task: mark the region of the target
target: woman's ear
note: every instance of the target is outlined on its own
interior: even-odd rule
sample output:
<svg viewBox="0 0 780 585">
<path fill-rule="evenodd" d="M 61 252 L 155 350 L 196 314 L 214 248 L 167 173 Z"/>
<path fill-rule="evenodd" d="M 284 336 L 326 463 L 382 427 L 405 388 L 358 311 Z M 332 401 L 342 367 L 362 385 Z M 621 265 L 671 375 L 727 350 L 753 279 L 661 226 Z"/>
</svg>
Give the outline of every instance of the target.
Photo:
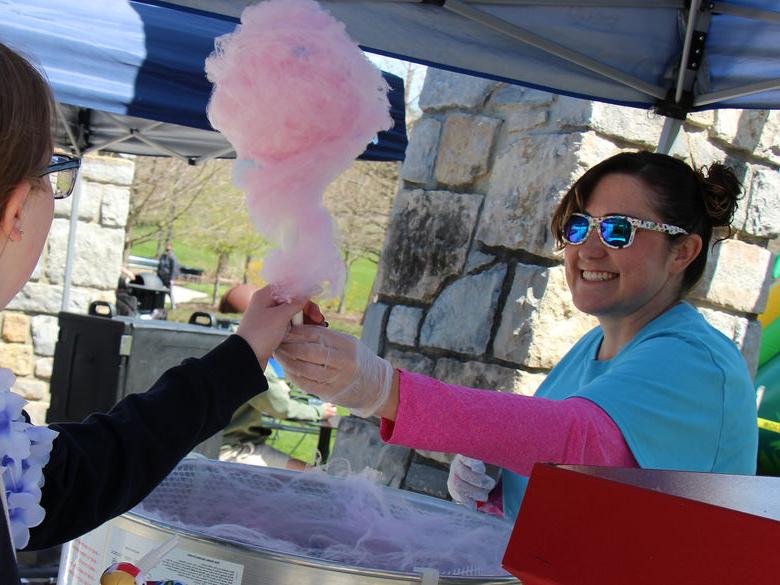
<svg viewBox="0 0 780 585">
<path fill-rule="evenodd" d="M 21 222 L 21 213 L 27 197 L 31 189 L 30 181 L 22 180 L 12 189 L 3 207 L 0 216 L 0 231 L 4 240 L 19 241 L 22 235 L 23 229 Z"/>
<path fill-rule="evenodd" d="M 696 234 L 690 234 L 674 245 L 672 252 L 671 263 L 671 271 L 676 274 L 683 272 L 699 254 L 701 252 L 703 243 L 700 235 Z"/>
</svg>

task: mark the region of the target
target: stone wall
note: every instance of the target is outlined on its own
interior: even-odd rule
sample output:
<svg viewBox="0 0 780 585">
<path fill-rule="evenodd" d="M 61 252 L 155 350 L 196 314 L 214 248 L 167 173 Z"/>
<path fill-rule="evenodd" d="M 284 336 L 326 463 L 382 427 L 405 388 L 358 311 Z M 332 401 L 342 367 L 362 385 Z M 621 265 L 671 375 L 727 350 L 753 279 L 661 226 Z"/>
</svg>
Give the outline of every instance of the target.
<svg viewBox="0 0 780 585">
<path fill-rule="evenodd" d="M 549 228 L 550 216 L 566 190 L 588 167 L 622 150 L 655 149 L 664 119 L 645 111 L 586 101 L 431 69 L 419 100 L 424 114 L 413 128 L 406 161 L 401 170 L 402 185 L 393 210 L 376 287 L 377 298 L 366 314 L 364 341 L 395 365 L 451 382 L 508 392 L 532 395 L 548 371 L 595 320 L 572 307 L 563 272 L 561 255 L 555 251 Z M 736 342 L 754 372 L 761 330 L 756 318 L 766 303 L 772 254 L 765 247 L 780 232 L 780 112 L 722 110 L 692 115 L 673 154 L 699 166 L 722 160 L 735 167 L 746 191 L 736 220 L 737 234 L 714 248 L 706 275 L 690 296 L 711 323 Z M 446 463 L 448 457 L 428 454 Z"/>
<path fill-rule="evenodd" d="M 49 387 L 58 332 L 57 315 L 61 308 L 65 265 L 72 201 L 72 197 L 55 203 L 55 215 L 48 239 L 40 260 L 29 282 L 0 315 L 0 367 L 10 368 L 18 378 L 14 390 L 30 401 L 26 409 L 36 423 L 43 423 L 50 399 Z M 134 171 L 134 161 L 124 158 L 89 156 L 83 160 L 81 174 L 81 192 L 77 226 L 76 257 L 72 270 L 69 311 L 85 313 L 93 300 L 113 301 L 121 263 L 130 192 Z"/>
</svg>

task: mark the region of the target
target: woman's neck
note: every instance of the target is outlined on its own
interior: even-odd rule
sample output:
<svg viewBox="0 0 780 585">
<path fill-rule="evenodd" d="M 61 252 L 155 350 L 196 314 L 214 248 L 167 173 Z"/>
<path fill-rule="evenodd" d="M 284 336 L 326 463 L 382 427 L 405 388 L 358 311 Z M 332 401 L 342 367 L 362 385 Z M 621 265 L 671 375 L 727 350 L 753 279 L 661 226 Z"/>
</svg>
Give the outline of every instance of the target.
<svg viewBox="0 0 780 585">
<path fill-rule="evenodd" d="M 643 310 L 624 317 L 614 319 L 606 318 L 598 318 L 604 336 L 598 351 L 597 360 L 607 360 L 612 358 L 635 337 L 644 326 L 679 303 L 679 299 L 675 298 L 654 307 L 648 306 Z"/>
</svg>

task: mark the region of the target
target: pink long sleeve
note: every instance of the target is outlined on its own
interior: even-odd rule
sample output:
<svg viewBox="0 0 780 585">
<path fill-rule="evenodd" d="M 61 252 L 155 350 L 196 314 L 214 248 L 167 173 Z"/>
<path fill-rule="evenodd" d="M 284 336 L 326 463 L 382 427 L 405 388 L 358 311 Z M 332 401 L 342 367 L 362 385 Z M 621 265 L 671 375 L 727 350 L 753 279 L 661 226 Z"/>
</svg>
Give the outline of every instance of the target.
<svg viewBox="0 0 780 585">
<path fill-rule="evenodd" d="M 461 454 L 495 464 L 523 475 L 529 475 L 534 462 L 543 462 L 628 467 L 638 466 L 618 427 L 604 411 L 587 399 L 571 398 L 560 401 L 468 388 L 447 384 L 422 375 L 401 371 L 399 405 L 395 422 L 382 418 L 380 433 L 384 441 L 418 449 Z"/>
</svg>

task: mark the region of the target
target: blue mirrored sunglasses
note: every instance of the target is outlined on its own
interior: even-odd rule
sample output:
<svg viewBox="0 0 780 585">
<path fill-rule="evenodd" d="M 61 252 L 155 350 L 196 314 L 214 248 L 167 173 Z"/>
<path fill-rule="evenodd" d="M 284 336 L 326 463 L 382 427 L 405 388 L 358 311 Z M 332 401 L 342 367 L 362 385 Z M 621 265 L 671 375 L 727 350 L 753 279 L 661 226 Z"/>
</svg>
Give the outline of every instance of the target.
<svg viewBox="0 0 780 585">
<path fill-rule="evenodd" d="M 605 246 L 615 249 L 626 248 L 632 244 L 637 229 L 644 229 L 674 235 L 689 233 L 684 229 L 673 225 L 644 220 L 622 215 L 611 215 L 603 217 L 592 217 L 586 214 L 573 213 L 566 222 L 563 228 L 562 238 L 566 244 L 579 245 L 585 242 L 593 227 L 598 227 L 598 235 Z"/>
<path fill-rule="evenodd" d="M 47 176 L 50 181 L 55 199 L 64 199 L 71 195 L 75 186 L 79 168 L 81 164 L 81 158 L 64 154 L 54 154 L 51 159 L 50 163 L 43 172 L 38 175 L 41 177 Z"/>
</svg>

